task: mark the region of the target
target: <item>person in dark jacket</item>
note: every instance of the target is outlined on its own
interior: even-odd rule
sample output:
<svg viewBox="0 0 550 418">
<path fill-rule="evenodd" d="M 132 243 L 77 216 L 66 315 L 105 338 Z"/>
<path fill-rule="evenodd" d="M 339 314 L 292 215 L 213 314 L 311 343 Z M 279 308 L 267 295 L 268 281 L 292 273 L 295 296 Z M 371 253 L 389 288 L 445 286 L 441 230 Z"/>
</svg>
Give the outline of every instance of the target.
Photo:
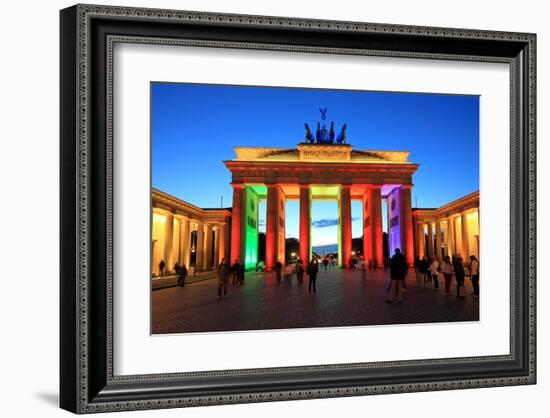
<svg viewBox="0 0 550 418">
<path fill-rule="evenodd" d="M 307 272 L 309 279 L 308 289 L 310 294 L 312 292 L 312 288 L 314 293 L 316 292 L 316 277 L 319 270 L 318 263 L 316 259 L 312 258 L 307 268 Z"/>
<path fill-rule="evenodd" d="M 217 300 L 221 299 L 222 295 L 222 290 L 225 298 L 227 295 L 227 285 L 228 277 L 230 273 L 229 263 L 225 261 L 225 258 L 223 258 L 217 267 L 217 285 L 218 283 L 217 292 Z"/>
<path fill-rule="evenodd" d="M 457 284 L 457 297 L 464 298 L 465 296 L 465 289 L 464 285 L 465 277 L 465 273 L 463 265 L 463 260 L 460 256 L 456 257 L 453 266 L 454 271 L 455 275 L 455 279 Z"/>
<path fill-rule="evenodd" d="M 405 256 L 401 252 L 399 248 L 395 248 L 395 253 L 392 257 L 390 261 L 390 277 L 391 279 L 390 290 L 387 297 L 386 302 L 390 303 L 393 302 L 394 295 L 397 294 L 398 302 L 402 302 L 403 298 L 403 283 L 405 279 L 407 272 L 408 267 Z"/>
<path fill-rule="evenodd" d="M 187 276 L 188 272 L 186 267 L 185 264 L 181 266 L 177 265 L 177 269 L 176 271 L 178 287 L 183 287 L 185 284 L 185 280 Z"/>
<path fill-rule="evenodd" d="M 303 275 L 305 270 L 304 265 L 302 259 L 298 259 L 297 263 L 296 264 L 296 269 L 297 281 L 300 283 L 304 282 L 303 281 Z"/>
<path fill-rule="evenodd" d="M 239 283 L 239 273 L 240 267 L 239 260 L 236 259 L 230 269 L 230 270 L 232 277 L 232 284 L 235 285 Z"/>
<path fill-rule="evenodd" d="M 239 263 L 238 275 L 238 279 L 239 285 L 244 285 L 245 275 L 245 268 L 244 263 Z"/>
<path fill-rule="evenodd" d="M 429 268 L 429 262 L 428 258 L 425 256 L 420 260 L 419 265 L 419 270 L 421 278 L 422 287 L 426 287 L 426 284 L 428 280 Z"/>
<path fill-rule="evenodd" d="M 283 265 L 280 261 L 276 261 L 274 268 L 275 266 L 276 278 L 277 282 L 281 282 L 282 278 L 282 275 Z"/>
<path fill-rule="evenodd" d="M 158 267 L 159 269 L 159 277 L 162 277 L 164 274 L 165 264 L 164 260 L 161 260 L 159 263 Z"/>
</svg>

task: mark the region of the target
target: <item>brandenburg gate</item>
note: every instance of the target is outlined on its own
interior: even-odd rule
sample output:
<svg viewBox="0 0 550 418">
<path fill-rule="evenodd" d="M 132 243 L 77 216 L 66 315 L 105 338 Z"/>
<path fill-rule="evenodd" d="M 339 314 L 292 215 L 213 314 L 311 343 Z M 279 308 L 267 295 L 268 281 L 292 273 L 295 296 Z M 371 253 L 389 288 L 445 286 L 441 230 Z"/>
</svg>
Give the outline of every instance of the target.
<svg viewBox="0 0 550 418">
<path fill-rule="evenodd" d="M 375 267 L 382 267 L 383 260 L 382 199 L 387 201 L 388 239 L 390 254 L 398 247 L 404 253 L 409 264 L 413 264 L 414 250 L 413 221 L 411 207 L 412 176 L 419 166 L 408 161 L 409 151 L 379 151 L 357 150 L 345 142 L 345 125 L 335 141 L 333 123 L 329 133 L 323 122 L 322 128 L 317 124 L 316 141 L 306 124 L 306 142 L 299 143 L 295 149 L 281 148 L 234 148 L 236 158 L 223 162 L 232 173 L 233 201 L 230 252 L 232 262 L 237 259 L 243 261 L 247 269 L 255 267 L 258 255 L 258 205 L 260 200 L 266 200 L 266 268 L 271 271 L 277 261 L 285 263 L 285 201 L 299 200 L 299 230 L 300 258 L 306 263 L 311 257 L 311 204 L 313 200 L 336 200 L 338 204 L 338 262 L 341 267 L 348 267 L 352 256 L 352 230 L 351 201 L 356 200 L 363 202 L 363 252 L 365 259 Z"/>
</svg>

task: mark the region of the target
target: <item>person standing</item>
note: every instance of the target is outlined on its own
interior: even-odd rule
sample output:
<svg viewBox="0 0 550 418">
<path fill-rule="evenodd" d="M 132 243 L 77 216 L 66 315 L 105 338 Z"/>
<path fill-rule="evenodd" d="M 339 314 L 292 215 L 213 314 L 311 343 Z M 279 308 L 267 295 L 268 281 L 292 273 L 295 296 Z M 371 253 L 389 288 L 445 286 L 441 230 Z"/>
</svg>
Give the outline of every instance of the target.
<svg viewBox="0 0 550 418">
<path fill-rule="evenodd" d="M 164 274 L 165 264 L 164 260 L 161 259 L 158 266 L 159 270 L 159 277 L 163 277 Z"/>
<path fill-rule="evenodd" d="M 445 284 L 445 295 L 450 297 L 451 293 L 451 284 L 453 271 L 451 263 L 450 258 L 449 256 L 446 256 L 443 261 L 441 265 L 441 272 L 443 273 Z"/>
<path fill-rule="evenodd" d="M 297 281 L 300 283 L 304 282 L 303 281 L 303 276 L 305 268 L 304 267 L 303 261 L 300 259 L 297 260 L 296 269 Z"/>
<path fill-rule="evenodd" d="M 361 276 L 363 280 L 366 280 L 367 276 L 367 265 L 363 256 L 361 256 L 360 259 L 359 264 L 360 266 Z"/>
<path fill-rule="evenodd" d="M 463 259 L 460 257 L 456 257 L 453 266 L 454 268 L 455 278 L 457 285 L 457 297 L 464 298 L 465 296 L 465 290 L 464 286 L 465 274 L 463 264 Z"/>
<path fill-rule="evenodd" d="M 316 293 L 316 279 L 318 271 L 318 264 L 316 259 L 312 258 L 307 268 L 307 273 L 309 277 L 309 281 L 308 286 L 309 293 L 311 293 L 313 288 L 313 292 Z"/>
<path fill-rule="evenodd" d="M 239 285 L 244 285 L 245 277 L 245 268 L 244 263 L 239 263 L 238 276 L 238 281 Z"/>
<path fill-rule="evenodd" d="M 399 248 L 396 248 L 394 254 L 391 259 L 389 264 L 390 270 L 390 278 L 391 280 L 390 287 L 386 301 L 391 304 L 396 294 L 398 302 L 402 302 L 403 298 L 403 283 L 405 279 L 407 272 L 408 267 L 405 256 L 401 252 Z"/>
<path fill-rule="evenodd" d="M 426 284 L 428 280 L 429 268 L 429 261 L 428 259 L 425 255 L 420 262 L 419 266 L 419 270 L 421 277 L 422 287 L 426 287 Z"/>
<path fill-rule="evenodd" d="M 187 276 L 188 272 L 186 266 L 184 265 L 180 266 L 178 265 L 176 270 L 178 287 L 183 287 L 185 284 L 185 280 Z"/>
<path fill-rule="evenodd" d="M 437 258 L 438 257 L 434 257 L 431 263 L 429 268 L 431 279 L 433 282 L 434 289 L 439 289 L 439 282 L 438 278 L 439 270 L 439 262 Z"/>
<path fill-rule="evenodd" d="M 276 278 L 277 282 L 281 282 L 282 277 L 282 273 L 283 267 L 282 263 L 278 260 L 275 264 L 275 266 Z"/>
<path fill-rule="evenodd" d="M 235 259 L 234 264 L 231 266 L 230 271 L 230 272 L 232 276 L 232 285 L 234 285 L 238 284 L 239 280 L 239 272 L 240 268 L 239 264 L 239 260 Z"/>
<path fill-rule="evenodd" d="M 479 263 L 477 259 L 474 255 L 471 255 L 470 258 L 469 268 L 470 272 L 470 278 L 472 282 L 473 290 L 473 297 L 478 299 L 479 295 Z"/>
<path fill-rule="evenodd" d="M 416 282 L 416 287 L 421 287 L 421 281 L 420 265 L 421 261 L 419 257 L 417 255 L 414 260 L 414 266 Z"/>
<path fill-rule="evenodd" d="M 285 282 L 289 282 L 291 279 L 294 271 L 294 267 L 292 262 L 287 262 L 284 268 L 284 274 Z"/>
<path fill-rule="evenodd" d="M 219 300 L 222 295 L 222 288 L 224 297 L 228 296 L 227 295 L 227 281 L 229 274 L 229 267 L 224 258 L 223 258 L 217 267 L 217 282 L 218 286 L 217 291 L 217 299 Z"/>
</svg>

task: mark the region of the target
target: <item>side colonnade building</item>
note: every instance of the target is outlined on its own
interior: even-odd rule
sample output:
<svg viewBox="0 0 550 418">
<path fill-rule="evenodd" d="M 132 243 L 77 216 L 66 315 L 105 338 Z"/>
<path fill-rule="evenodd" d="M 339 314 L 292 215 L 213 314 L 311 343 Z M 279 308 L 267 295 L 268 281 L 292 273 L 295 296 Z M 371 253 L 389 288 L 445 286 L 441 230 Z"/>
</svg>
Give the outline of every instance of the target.
<svg viewBox="0 0 550 418">
<path fill-rule="evenodd" d="M 413 214 L 415 226 L 415 251 L 418 256 L 431 258 L 436 256 L 440 259 L 445 256 L 461 256 L 464 262 L 468 262 L 469 256 L 473 255 L 479 258 L 480 247 L 479 242 L 479 190 L 436 209 L 413 209 Z"/>
<path fill-rule="evenodd" d="M 165 263 L 165 272 L 172 273 L 176 262 L 187 267 L 194 263 L 196 272 L 214 270 L 223 257 L 229 261 L 230 248 L 231 209 L 203 209 L 153 188 L 152 193 L 152 259 L 151 272 L 152 276 L 159 276 L 159 264 L 162 259 Z"/>
<path fill-rule="evenodd" d="M 419 166 L 408 161 L 409 151 L 377 151 L 355 150 L 348 144 L 322 144 L 305 142 L 298 144 L 297 149 L 281 148 L 234 148 L 237 158 L 223 162 L 232 174 L 233 199 L 230 253 L 231 262 L 240 259 L 248 270 L 255 267 L 258 255 L 258 205 L 260 200 L 266 200 L 266 268 L 271 271 L 277 261 L 285 264 L 285 202 L 289 200 L 299 200 L 299 229 L 300 257 L 306 264 L 311 257 L 311 203 L 315 200 L 334 200 L 338 202 L 338 259 L 340 267 L 349 267 L 352 253 L 351 201 L 356 200 L 363 202 L 363 229 L 364 257 L 371 265 L 380 267 L 384 264 L 382 220 L 382 200 L 386 200 L 388 204 L 388 239 L 390 252 L 399 247 L 405 255 L 408 263 L 412 265 L 414 260 L 414 230 L 411 205 L 412 176 Z"/>
</svg>

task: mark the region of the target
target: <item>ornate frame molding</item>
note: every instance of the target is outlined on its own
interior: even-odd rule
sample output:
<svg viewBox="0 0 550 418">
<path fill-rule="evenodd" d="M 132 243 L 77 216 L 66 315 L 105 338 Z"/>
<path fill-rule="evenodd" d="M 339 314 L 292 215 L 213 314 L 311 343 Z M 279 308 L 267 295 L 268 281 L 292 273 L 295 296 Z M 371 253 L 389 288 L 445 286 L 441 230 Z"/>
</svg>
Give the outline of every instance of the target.
<svg viewBox="0 0 550 418">
<path fill-rule="evenodd" d="M 536 383 L 535 252 L 536 205 L 535 201 L 536 81 L 536 38 L 534 34 L 347 22 L 105 6 L 78 5 L 61 11 L 61 177 L 61 254 L 61 407 L 77 413 L 84 413 L 345 396 L 527 384 Z M 511 328 L 510 355 L 481 357 L 350 364 L 128 376 L 113 376 L 112 281 L 113 260 L 112 235 L 113 219 L 112 156 L 112 85 L 113 45 L 118 42 L 287 51 L 509 63 L 511 70 L 511 139 L 511 279 Z M 108 23 L 111 29 L 122 22 L 147 29 L 153 23 L 173 24 L 176 29 L 165 36 L 137 36 L 133 33 L 111 35 L 101 27 Z M 241 31 L 246 41 L 202 39 L 184 34 L 187 26 L 202 34 L 209 29 L 222 32 L 228 28 Z M 197 387 L 204 377 L 215 377 L 241 385 L 239 391 L 201 391 Z M 258 29 L 301 34 L 301 42 L 259 40 Z M 299 382 L 313 373 L 327 379 L 334 374 L 338 379 L 314 389 Z M 448 377 L 423 381 L 416 377 L 420 368 L 445 372 Z M 354 40 L 375 38 L 391 48 L 357 48 Z M 328 33 L 350 42 L 346 46 L 310 45 L 306 43 L 331 43 L 321 36 Z M 386 383 L 375 376 L 392 371 L 396 383 Z M 266 381 L 278 379 L 287 390 L 275 390 Z M 407 41 L 412 50 L 401 50 L 396 39 Z M 484 377 L 477 375 L 468 366 L 485 368 Z M 501 376 L 500 364 L 510 364 L 510 371 Z M 502 51 L 491 54 L 491 47 L 503 45 Z M 456 40 L 463 42 L 464 48 L 456 49 Z M 255 387 L 249 381 L 252 376 L 258 379 Z"/>
</svg>

